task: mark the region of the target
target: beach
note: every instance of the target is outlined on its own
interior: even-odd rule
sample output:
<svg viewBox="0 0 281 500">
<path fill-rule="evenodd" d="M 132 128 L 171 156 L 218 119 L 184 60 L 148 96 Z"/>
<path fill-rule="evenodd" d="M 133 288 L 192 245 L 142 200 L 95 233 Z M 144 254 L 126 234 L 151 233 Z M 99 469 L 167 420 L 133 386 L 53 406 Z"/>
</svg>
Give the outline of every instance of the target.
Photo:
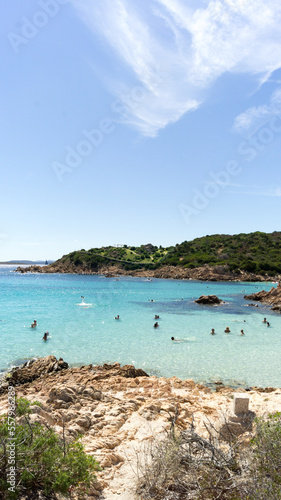
<svg viewBox="0 0 281 500">
<path fill-rule="evenodd" d="M 67 438 L 73 438 L 80 434 L 87 453 L 91 454 L 98 459 L 103 469 L 98 475 L 98 481 L 91 490 L 87 498 L 101 498 L 105 500 L 134 500 L 139 472 L 139 460 L 149 449 L 149 443 L 163 437 L 163 433 L 170 430 L 172 418 L 176 418 L 176 428 L 178 432 L 189 428 L 192 419 L 197 432 L 206 437 L 205 423 L 212 423 L 218 428 L 223 425 L 233 406 L 233 398 L 237 395 L 249 397 L 249 408 L 252 417 L 261 416 L 281 410 L 281 390 L 270 388 L 264 389 L 256 388 L 246 391 L 242 389 L 237 390 L 218 384 L 215 391 L 191 380 L 181 380 L 176 377 L 169 378 L 148 376 L 133 366 L 107 365 L 103 367 L 90 365 L 77 368 L 66 368 L 65 361 L 50 356 L 31 364 L 9 380 L 2 389 L 0 397 L 0 415 L 8 410 L 7 387 L 14 383 L 17 397 L 27 398 L 31 402 L 41 402 L 41 407 L 32 406 L 31 421 L 51 426 L 61 437 L 64 429 Z M 249 442 L 252 430 L 242 429 L 244 442 Z M 29 377 L 34 379 L 26 383 Z"/>
<path fill-rule="evenodd" d="M 1 362 L 2 374 L 0 402 L 0 414 L 7 412 L 7 393 L 9 385 L 15 386 L 16 395 L 42 404 L 32 407 L 31 421 L 49 425 L 61 436 L 63 431 L 70 440 L 81 433 L 86 452 L 99 459 L 102 469 L 87 498 L 135 500 L 140 462 L 151 442 L 162 438 L 171 428 L 172 419 L 176 417 L 176 427 L 179 432 L 188 429 L 192 421 L 200 435 L 205 436 L 207 421 L 219 427 L 231 412 L 235 395 L 242 394 L 249 399 L 251 416 L 262 416 L 281 410 L 281 377 L 279 366 L 280 332 L 280 315 L 271 310 L 271 305 L 256 302 L 251 294 L 272 289 L 272 283 L 205 282 L 127 277 L 111 278 L 65 274 L 19 274 L 7 267 L 0 270 L 0 284 L 3 300 L 1 306 Z M 218 305 L 199 304 L 194 301 L 204 294 L 219 296 Z M 251 429 L 242 429 L 245 442 L 251 438 Z M 45 343 L 41 338 L 46 330 L 50 333 Z M 244 294 L 250 294 L 254 300 L 245 301 Z M 160 328 L 153 328 L 156 315 L 157 319 Z M 24 367 L 15 370 L 11 367 L 24 364 Z M 36 319 L 37 326 L 31 329 L 31 324 Z M 227 325 L 231 333 L 224 333 Z M 270 326 L 263 322 L 266 316 Z M 210 335 L 213 327 L 216 334 Z"/>
</svg>

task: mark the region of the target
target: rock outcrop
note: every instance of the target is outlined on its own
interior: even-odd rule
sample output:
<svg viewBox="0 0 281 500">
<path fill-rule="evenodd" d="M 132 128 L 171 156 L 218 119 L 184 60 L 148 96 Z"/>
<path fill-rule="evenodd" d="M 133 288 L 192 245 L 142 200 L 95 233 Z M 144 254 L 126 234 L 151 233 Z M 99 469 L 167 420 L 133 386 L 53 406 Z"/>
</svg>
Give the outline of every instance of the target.
<svg viewBox="0 0 281 500">
<path fill-rule="evenodd" d="M 53 372 L 57 372 L 68 368 L 68 364 L 60 357 L 58 361 L 55 356 L 49 355 L 48 357 L 36 359 L 36 358 L 30 360 L 23 365 L 19 367 L 14 368 L 11 373 L 7 378 L 8 383 L 15 386 L 30 382 L 46 375 Z"/>
<path fill-rule="evenodd" d="M 58 361 L 55 356 L 50 355 L 44 358 L 34 359 L 30 360 L 23 365 L 15 368 L 7 375 L 6 380 L 0 389 L 1 394 L 8 384 L 10 385 L 17 386 L 40 379 L 48 374 L 68 369 L 68 364 L 60 357 Z M 141 369 L 137 369 L 132 365 L 126 365 L 121 367 L 119 363 L 115 363 L 112 365 L 105 364 L 102 366 L 94 366 L 90 365 L 86 368 L 91 371 L 93 381 L 94 380 L 112 379 L 115 377 L 134 378 L 139 377 L 148 377 L 148 374 Z M 82 365 L 81 370 L 84 368 Z"/>
<path fill-rule="evenodd" d="M 223 300 L 219 299 L 216 295 L 203 295 L 194 301 L 199 304 L 214 305 L 218 305 L 223 303 Z"/>
<path fill-rule="evenodd" d="M 258 301 L 266 304 L 273 305 L 272 310 L 281 312 L 281 289 L 280 282 L 277 287 L 278 288 L 273 287 L 268 291 L 263 290 L 259 292 L 252 294 L 243 296 L 247 300 L 249 300 Z"/>
</svg>

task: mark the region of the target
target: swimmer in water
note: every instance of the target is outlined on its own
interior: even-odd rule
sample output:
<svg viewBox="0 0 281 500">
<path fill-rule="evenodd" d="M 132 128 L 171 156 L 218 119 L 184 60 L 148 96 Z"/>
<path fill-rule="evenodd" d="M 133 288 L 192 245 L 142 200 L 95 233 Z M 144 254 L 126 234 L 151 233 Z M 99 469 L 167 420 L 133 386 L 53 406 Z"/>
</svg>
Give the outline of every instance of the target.
<svg viewBox="0 0 281 500">
<path fill-rule="evenodd" d="M 267 323 L 267 319 L 265 317 L 262 322 L 265 323 Z"/>
<path fill-rule="evenodd" d="M 155 315 L 154 319 L 159 319 L 161 317 L 159 315 Z"/>
<path fill-rule="evenodd" d="M 48 338 L 49 332 L 45 332 L 42 339 L 46 342 Z"/>
<path fill-rule="evenodd" d="M 35 328 L 37 326 L 37 322 L 35 319 L 34 321 L 31 325 L 31 328 Z"/>
<path fill-rule="evenodd" d="M 115 318 L 115 320 L 119 320 L 120 318 L 120 316 L 118 314 Z"/>
<path fill-rule="evenodd" d="M 211 333 L 211 335 L 215 335 L 215 331 L 214 328 L 212 328 Z"/>
<path fill-rule="evenodd" d="M 171 340 L 174 342 L 180 343 L 183 342 L 188 342 L 186 340 L 182 339 L 176 339 L 173 337 L 171 337 Z"/>
<path fill-rule="evenodd" d="M 230 333 L 230 331 L 229 327 L 226 327 L 225 331 L 223 332 L 227 333 Z"/>
<path fill-rule="evenodd" d="M 155 322 L 154 327 L 155 328 L 159 327 L 159 326 L 158 322 Z"/>
<path fill-rule="evenodd" d="M 241 333 L 240 335 L 242 336 L 246 335 L 245 334 L 243 330 L 242 328 Z"/>
<path fill-rule="evenodd" d="M 270 324 L 267 320 L 267 328 L 268 326 L 269 328 Z"/>
</svg>

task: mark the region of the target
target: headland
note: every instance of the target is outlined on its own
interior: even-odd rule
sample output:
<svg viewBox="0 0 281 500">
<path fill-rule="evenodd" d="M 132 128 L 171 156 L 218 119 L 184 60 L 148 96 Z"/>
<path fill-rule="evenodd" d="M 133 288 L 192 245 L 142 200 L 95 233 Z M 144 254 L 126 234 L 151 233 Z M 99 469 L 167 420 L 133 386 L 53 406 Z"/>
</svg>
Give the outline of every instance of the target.
<svg viewBox="0 0 281 500">
<path fill-rule="evenodd" d="M 247 281 L 251 282 L 266 281 L 279 281 L 281 277 L 281 256 L 280 252 L 281 244 L 281 232 L 266 233 L 256 232 L 248 234 L 228 235 L 215 235 L 202 237 L 166 248 L 149 244 L 138 246 L 119 245 L 75 251 L 65 255 L 56 261 L 44 267 L 33 265 L 25 268 L 19 267 L 18 272 L 90 274 L 102 274 L 107 277 L 128 276 L 169 279 L 185 279 L 209 281 Z"/>
</svg>

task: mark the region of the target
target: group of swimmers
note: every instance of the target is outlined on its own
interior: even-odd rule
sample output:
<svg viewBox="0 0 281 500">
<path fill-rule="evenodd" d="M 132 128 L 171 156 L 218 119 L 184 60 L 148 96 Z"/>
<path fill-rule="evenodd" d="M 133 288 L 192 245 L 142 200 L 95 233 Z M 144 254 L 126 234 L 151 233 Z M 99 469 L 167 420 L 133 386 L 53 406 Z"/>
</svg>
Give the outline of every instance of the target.
<svg viewBox="0 0 281 500">
<path fill-rule="evenodd" d="M 227 326 L 225 330 L 223 331 L 228 334 L 229 333 L 231 333 L 231 331 L 229 327 Z M 211 335 L 215 335 L 215 330 L 213 327 L 211 330 Z M 240 336 L 241 334 L 241 336 L 245 335 L 245 334 L 242 328 L 241 330 Z"/>
<path fill-rule="evenodd" d="M 155 327 L 153 328 L 158 328 L 159 326 L 159 325 L 158 321 L 156 321 L 153 326 Z M 120 319 L 120 315 L 118 314 L 119 315 L 115 316 L 115 320 L 119 320 Z M 155 315 L 154 319 L 160 319 L 160 316 L 159 315 Z"/>
<path fill-rule="evenodd" d="M 49 332 L 47 332 L 49 331 L 45 332 L 42 338 L 42 340 L 44 340 L 46 342 L 48 340 Z M 36 328 L 38 326 L 37 321 L 38 320 L 34 320 L 34 322 L 29 326 L 32 328 Z"/>
<path fill-rule="evenodd" d="M 266 318 L 264 318 L 262 322 L 263 323 L 264 323 L 268 326 L 266 327 L 270 327 L 270 323 L 268 322 Z M 227 326 L 225 330 L 223 331 L 226 333 L 231 333 L 231 331 L 229 327 Z M 211 335 L 215 335 L 215 330 L 213 327 L 211 330 Z M 241 331 L 240 335 L 243 336 L 246 334 L 244 332 L 242 328 Z"/>
<path fill-rule="evenodd" d="M 157 320 L 154 324 L 154 328 L 160 327 L 159 326 L 159 324 Z M 154 319 L 160 319 L 160 316 L 159 315 L 155 315 Z"/>
<path fill-rule="evenodd" d="M 262 322 L 267 324 L 267 328 L 268 326 L 269 328 L 270 324 L 265 317 Z"/>
</svg>

